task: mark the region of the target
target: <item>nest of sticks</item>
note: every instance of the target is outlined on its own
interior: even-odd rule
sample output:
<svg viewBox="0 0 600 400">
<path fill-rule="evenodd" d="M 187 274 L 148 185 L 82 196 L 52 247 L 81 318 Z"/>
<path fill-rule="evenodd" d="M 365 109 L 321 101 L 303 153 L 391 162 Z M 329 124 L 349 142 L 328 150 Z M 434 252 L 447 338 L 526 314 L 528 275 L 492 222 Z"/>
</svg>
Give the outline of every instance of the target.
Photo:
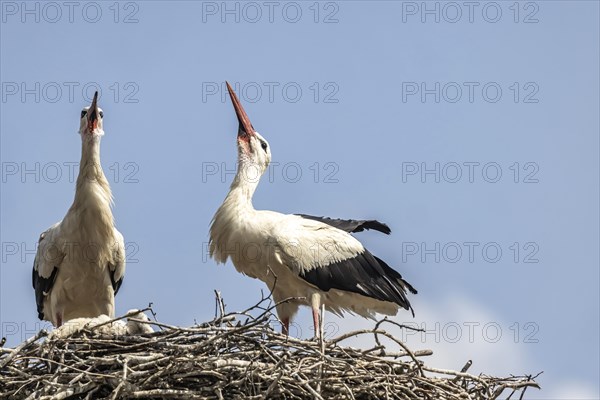
<svg viewBox="0 0 600 400">
<path fill-rule="evenodd" d="M 114 336 L 85 329 L 65 338 L 49 339 L 47 331 L 41 331 L 15 348 L 0 348 L 0 398 L 21 399 L 190 399 L 194 398 L 235 399 L 239 398 L 332 399 L 523 399 L 527 387 L 540 388 L 532 376 L 493 377 L 466 373 L 471 361 L 460 371 L 444 370 L 428 367 L 421 358 L 432 354 L 430 350 L 413 351 L 382 328 L 385 320 L 379 321 L 373 329 L 350 332 L 329 340 L 303 340 L 282 335 L 271 326 L 276 319 L 271 298 L 265 298 L 244 312 L 225 313 L 222 299 L 217 294 L 217 312 L 213 320 L 187 328 L 172 326 L 155 321 L 149 322 L 157 331 L 147 334 Z M 365 334 L 372 342 L 372 348 L 360 349 L 344 346 L 344 341 Z M 381 343 L 384 338 L 394 349 Z"/>
</svg>

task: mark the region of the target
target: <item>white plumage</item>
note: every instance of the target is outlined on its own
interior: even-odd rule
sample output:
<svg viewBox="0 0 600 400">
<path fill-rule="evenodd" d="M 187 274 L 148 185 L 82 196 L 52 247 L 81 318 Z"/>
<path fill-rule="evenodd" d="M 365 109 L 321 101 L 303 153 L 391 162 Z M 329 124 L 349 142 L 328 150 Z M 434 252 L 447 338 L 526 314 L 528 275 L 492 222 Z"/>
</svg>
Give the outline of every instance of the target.
<svg viewBox="0 0 600 400">
<path fill-rule="evenodd" d="M 60 327 L 52 331 L 47 339 L 51 340 L 58 339 L 63 339 L 73 334 L 85 329 L 92 330 L 95 334 L 114 335 L 132 335 L 145 334 L 155 332 L 149 324 L 136 321 L 151 321 L 143 312 L 133 309 L 127 312 L 128 317 L 126 322 L 119 320 L 108 323 L 113 319 L 104 314 L 93 318 L 84 318 L 86 317 L 77 318 L 67 321 Z"/>
<path fill-rule="evenodd" d="M 258 184 L 257 173 L 264 173 L 271 159 L 270 149 L 265 139 L 255 130 L 231 87 L 227 85 L 239 121 L 238 140 L 238 171 L 225 200 L 214 216 L 210 231 L 210 254 L 218 263 L 224 263 L 230 258 L 238 271 L 248 276 L 262 280 L 273 290 L 274 300 L 278 303 L 290 298 L 297 298 L 277 305 L 277 312 L 283 324 L 283 331 L 287 333 L 290 320 L 298 310 L 299 305 L 307 305 L 312 308 L 315 331 L 318 335 L 319 305 L 339 315 L 348 312 L 372 319 L 376 312 L 394 316 L 400 307 L 412 310 L 405 291 L 417 292 L 398 273 L 381 260 L 371 254 L 350 233 L 372 228 L 387 234 L 391 231 L 386 225 L 375 221 L 340 220 L 306 215 L 286 215 L 271 211 L 254 210 L 252 203 L 252 196 Z"/>
<path fill-rule="evenodd" d="M 125 270 L 125 246 L 123 237 L 115 227 L 111 209 L 112 201 L 112 194 L 100 163 L 100 140 L 103 135 L 103 113 L 97 104 L 97 91 L 91 105 L 82 111 L 79 131 L 82 142 L 82 153 L 74 200 L 63 220 L 55 224 L 41 234 L 32 272 L 32 278 L 39 318 L 51 321 L 56 327 L 61 326 L 63 322 L 76 318 L 92 318 L 103 314 L 114 318 L 114 296 L 121 285 Z"/>
</svg>

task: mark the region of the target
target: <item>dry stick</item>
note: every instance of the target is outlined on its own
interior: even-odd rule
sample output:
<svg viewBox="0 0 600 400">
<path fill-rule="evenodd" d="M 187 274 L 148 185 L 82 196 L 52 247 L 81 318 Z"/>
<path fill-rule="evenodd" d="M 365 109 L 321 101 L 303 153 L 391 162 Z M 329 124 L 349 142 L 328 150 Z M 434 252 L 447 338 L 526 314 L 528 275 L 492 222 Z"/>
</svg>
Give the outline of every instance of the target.
<svg viewBox="0 0 600 400">
<path fill-rule="evenodd" d="M 187 390 L 163 389 L 154 389 L 152 390 L 142 390 L 133 392 L 129 395 L 134 398 L 156 398 L 154 397 L 163 398 L 189 399 L 195 398 L 193 391 Z"/>
<path fill-rule="evenodd" d="M 284 370 L 281 370 L 277 378 L 273 380 L 273 381 L 267 389 L 267 391 L 263 394 L 263 398 L 266 399 L 269 395 L 275 388 L 283 375 Z M 287 359 L 287 355 L 284 355 L 275 366 L 274 369 L 275 370 L 279 369 L 284 363 Z"/>
<path fill-rule="evenodd" d="M 389 323 L 395 325 L 400 328 L 407 329 L 419 332 L 426 332 L 425 329 L 412 327 L 404 324 L 400 324 L 387 318 L 387 316 L 381 320 L 377 322 L 374 329 L 377 330 L 381 324 L 385 323 Z"/>
<path fill-rule="evenodd" d="M 225 314 L 225 307 L 223 299 L 220 291 L 214 290 L 215 296 L 215 317 L 214 322 L 218 321 L 219 325 L 223 324 L 222 323 L 222 319 Z M 217 315 L 217 309 L 219 312 L 219 318 Z"/>
<path fill-rule="evenodd" d="M 179 331 L 192 333 L 206 331 L 204 332 L 209 332 L 211 328 L 207 327 L 201 326 L 197 328 L 192 327 L 190 328 L 184 328 L 176 326 L 158 322 L 152 321 L 145 321 L 132 318 L 130 319 L 137 322 L 144 322 L 150 325 L 154 325 L 159 327 L 168 329 L 174 331 Z M 220 320 L 223 322 L 228 322 L 234 320 L 236 316 L 231 316 L 227 315 Z M 207 330 L 203 330 L 204 328 L 208 328 Z"/>
<path fill-rule="evenodd" d="M 466 373 L 455 371 L 424 366 L 423 365 L 423 369 L 427 371 L 447 375 L 457 376 L 467 378 L 472 381 L 475 381 L 487 387 L 489 383 L 485 381 L 485 379 Z"/>
<path fill-rule="evenodd" d="M 271 330 L 273 303 L 263 297 L 254 309 L 222 315 L 232 322 L 219 327 L 212 320 L 196 328 L 167 327 L 148 336 L 111 337 L 86 334 L 52 342 L 33 341 L 23 347 L 0 376 L 0 397 L 36 398 L 65 396 L 73 385 L 86 388 L 79 396 L 89 398 L 95 397 L 162 398 L 257 398 L 274 397 L 297 398 L 389 398 L 408 400 L 433 399 L 490 400 L 506 390 L 515 390 L 521 393 L 530 386 L 537 387 L 534 377 L 495 378 L 483 376 L 475 377 L 466 373 L 428 368 L 415 358 L 430 351 L 387 352 L 379 341 L 383 336 L 398 343 L 398 339 L 380 329 L 358 331 L 327 341 L 310 341 L 287 337 Z M 342 340 L 370 333 L 377 341 L 369 350 L 339 347 Z M 429 377 L 419 373 L 420 369 L 442 375 Z M 466 383 L 459 386 L 453 381 L 459 376 Z M 0 353 L 1 362 L 14 353 Z M 126 360 L 127 367 L 120 363 L 116 360 Z M 315 390 L 315 380 L 319 383 L 319 391 Z M 410 356 L 403 362 L 399 356 Z"/>
<path fill-rule="evenodd" d="M 523 400 L 523 399 L 525 392 L 529 386 L 526 386 L 521 393 L 519 400 Z M 533 378 L 530 374 L 528 377 L 528 381 L 531 381 L 539 376 L 543 371 L 539 373 L 534 377 Z M 537 387 L 540 388 L 537 385 L 533 387 Z"/>
<path fill-rule="evenodd" d="M 94 388 L 97 384 L 90 382 L 83 386 L 72 388 L 68 388 L 63 391 L 53 395 L 43 396 L 38 399 L 42 400 L 63 400 L 75 395 L 85 393 Z"/>
<path fill-rule="evenodd" d="M 14 357 L 18 355 L 20 351 L 32 343 L 38 340 L 42 337 L 48 336 L 48 332 L 44 330 L 41 330 L 34 336 L 28 339 L 20 345 L 13 350 L 0 364 L 0 369 L 4 368 L 8 364 L 12 361 Z"/>
<path fill-rule="evenodd" d="M 100 386 L 95 386 L 97 387 L 93 389 L 88 392 L 84 400 L 90 400 L 95 398 L 96 397 L 92 397 L 99 389 L 100 391 Z"/>
<path fill-rule="evenodd" d="M 472 365 L 472 360 L 468 360 L 463 367 L 460 372 L 465 373 Z M 461 377 L 458 376 L 451 381 L 453 382 L 457 382 L 459 381 Z"/>
<path fill-rule="evenodd" d="M 384 332 L 382 331 L 378 331 L 370 329 L 361 329 L 363 330 L 358 330 L 347 333 L 340 336 L 329 341 L 330 345 L 334 345 L 344 340 L 364 334 L 372 334 L 376 332 Z"/>
<path fill-rule="evenodd" d="M 80 369 L 70 366 L 64 363 L 58 362 L 50 359 L 44 358 L 41 357 L 37 358 L 30 356 L 22 356 L 21 359 L 36 359 L 38 360 L 47 362 L 51 364 L 55 364 L 58 366 L 73 370 L 77 372 L 82 372 L 89 375 L 92 375 L 105 378 L 110 378 L 111 376 L 109 375 L 96 373 L 92 373 L 88 371 L 84 371 Z"/>
<path fill-rule="evenodd" d="M 473 362 L 471 361 L 473 360 L 468 360 L 466 364 L 463 367 L 460 372 L 464 373 L 468 371 L 467 370 L 471 367 Z"/>
<path fill-rule="evenodd" d="M 395 342 L 405 350 L 413 360 L 421 375 L 424 376 L 423 369 L 422 369 L 420 364 L 413 352 L 402 342 L 394 337 L 390 334 L 385 331 L 379 331 L 381 332 L 374 331 L 375 340 L 378 345 L 380 345 L 379 339 L 378 338 L 378 334 L 384 335 L 390 339 Z"/>
<path fill-rule="evenodd" d="M 113 392 L 113 394 L 111 398 L 112 400 L 116 400 L 117 399 L 120 392 L 127 381 L 128 363 L 128 359 L 125 359 L 125 361 L 123 364 L 123 371 L 121 379 L 121 381 L 117 386 Z"/>
</svg>

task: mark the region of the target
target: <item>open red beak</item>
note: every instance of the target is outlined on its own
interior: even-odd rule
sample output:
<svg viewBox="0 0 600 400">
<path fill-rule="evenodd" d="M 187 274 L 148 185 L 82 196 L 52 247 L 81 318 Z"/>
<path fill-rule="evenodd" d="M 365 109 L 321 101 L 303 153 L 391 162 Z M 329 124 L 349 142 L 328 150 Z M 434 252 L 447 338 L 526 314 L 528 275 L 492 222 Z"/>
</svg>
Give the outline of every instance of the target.
<svg viewBox="0 0 600 400">
<path fill-rule="evenodd" d="M 98 122 L 99 112 L 97 103 L 98 95 L 98 91 L 96 91 L 93 98 L 92 103 L 89 109 L 87 114 L 88 120 L 88 128 L 90 132 L 92 132 L 97 128 Z"/>
<path fill-rule="evenodd" d="M 246 137 L 250 135 L 254 135 L 255 131 L 245 111 L 235 93 L 233 89 L 227 81 L 226 84 L 239 122 L 238 137 Z"/>
</svg>

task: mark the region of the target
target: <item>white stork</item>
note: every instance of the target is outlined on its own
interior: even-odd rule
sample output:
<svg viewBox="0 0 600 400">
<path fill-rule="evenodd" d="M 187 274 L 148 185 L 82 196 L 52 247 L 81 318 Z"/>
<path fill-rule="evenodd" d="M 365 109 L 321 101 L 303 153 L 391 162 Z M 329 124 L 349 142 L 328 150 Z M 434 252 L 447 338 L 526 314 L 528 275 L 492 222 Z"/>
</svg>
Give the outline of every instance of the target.
<svg viewBox="0 0 600 400">
<path fill-rule="evenodd" d="M 252 196 L 258 184 L 256 177 L 264 173 L 271 159 L 270 149 L 266 140 L 255 130 L 231 86 L 226 83 L 239 123 L 237 139 L 238 155 L 238 169 L 228 194 L 213 218 L 210 230 L 210 255 L 219 263 L 225 263 L 230 257 L 238 272 L 264 281 L 272 291 L 274 300 L 278 303 L 276 310 L 281 321 L 283 333 L 288 334 L 290 320 L 297 312 L 299 305 L 306 305 L 312 307 L 315 336 L 319 335 L 319 309 L 322 304 L 328 310 L 338 315 L 348 312 L 372 319 L 376 313 L 396 315 L 400 307 L 413 312 L 406 292 L 418 293 L 400 274 L 367 250 L 350 233 L 373 229 L 386 234 L 390 233 L 388 226 L 377 221 L 342 220 L 304 215 L 287 215 L 267 210 L 255 210 L 252 204 Z"/>
<path fill-rule="evenodd" d="M 40 235 L 39 242 L 32 273 L 32 280 L 39 318 L 50 321 L 57 327 L 74 318 L 92 318 L 103 314 L 109 317 L 114 317 L 114 297 L 121 285 L 125 270 L 125 249 L 123 236 L 115 227 L 111 209 L 112 196 L 109 184 L 103 172 L 100 162 L 100 141 L 103 134 L 103 112 L 97 105 L 98 93 L 96 92 L 90 107 L 84 108 L 81 113 L 79 133 L 82 141 L 82 153 L 74 200 L 63 220 L 55 224 Z"/>
</svg>

